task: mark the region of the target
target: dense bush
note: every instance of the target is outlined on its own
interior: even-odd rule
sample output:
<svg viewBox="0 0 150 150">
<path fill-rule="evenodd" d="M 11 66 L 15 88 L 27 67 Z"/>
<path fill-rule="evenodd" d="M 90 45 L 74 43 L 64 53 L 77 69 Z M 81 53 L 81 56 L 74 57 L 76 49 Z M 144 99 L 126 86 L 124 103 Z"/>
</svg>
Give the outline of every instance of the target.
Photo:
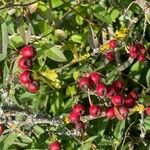
<svg viewBox="0 0 150 150">
<path fill-rule="evenodd" d="M 150 44 L 150 3 L 144 0 L 75 0 L 32 0 L 28 1 L 22 0 L 2 0 L 0 3 L 0 91 L 0 150 L 15 149 L 44 149 L 57 150 L 61 149 L 68 150 L 124 150 L 133 149 L 140 150 L 149 149 L 150 145 L 150 105 L 150 72 L 149 68 L 150 64 L 149 50 Z"/>
</svg>

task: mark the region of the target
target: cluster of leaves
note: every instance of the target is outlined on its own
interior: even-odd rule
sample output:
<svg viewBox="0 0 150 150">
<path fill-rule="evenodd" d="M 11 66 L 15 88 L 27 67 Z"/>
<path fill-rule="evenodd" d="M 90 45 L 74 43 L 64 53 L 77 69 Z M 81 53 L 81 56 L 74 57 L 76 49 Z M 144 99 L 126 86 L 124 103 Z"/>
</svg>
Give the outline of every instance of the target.
<svg viewBox="0 0 150 150">
<path fill-rule="evenodd" d="M 48 149 L 49 144 L 57 140 L 61 143 L 62 149 L 73 150 L 120 149 L 146 149 L 150 146 L 149 137 L 150 124 L 149 117 L 144 116 L 144 109 L 140 109 L 150 104 L 150 90 L 149 49 L 146 53 L 146 59 L 143 63 L 129 57 L 128 45 L 141 42 L 148 50 L 150 46 L 149 23 L 150 10 L 148 2 L 144 0 L 136 0 L 127 12 L 126 8 L 134 1 L 130 0 L 75 0 L 34 0 L 27 1 L 23 0 L 2 0 L 0 3 L 0 71 L 1 76 L 0 79 L 0 124 L 3 124 L 5 130 L 0 137 L 0 148 L 4 150 L 9 149 L 18 149 L 22 148 L 29 149 Z M 85 125 L 85 131 L 81 133 L 75 130 L 73 124 L 69 122 L 68 116 L 74 104 L 80 103 L 89 108 L 88 95 L 78 88 L 78 80 L 82 75 L 94 71 L 100 72 L 105 78 L 105 83 L 110 84 L 115 80 L 122 79 L 129 90 L 134 89 L 138 91 L 139 95 L 138 103 L 132 111 L 126 120 L 109 120 L 103 117 L 93 119 L 89 116 L 83 116 L 83 120 Z M 18 79 L 21 71 L 18 67 L 19 53 L 24 45 L 32 45 L 36 50 L 37 54 L 31 70 L 34 79 L 40 81 L 40 90 L 36 93 L 30 93 L 26 88 L 21 85 Z M 118 43 L 118 47 L 112 51 L 116 59 L 110 62 L 105 59 L 105 53 L 110 50 L 108 43 L 112 39 L 116 39 Z M 90 96 L 93 101 L 97 101 L 94 97 Z M 140 136 L 142 132 L 144 136 Z"/>
</svg>

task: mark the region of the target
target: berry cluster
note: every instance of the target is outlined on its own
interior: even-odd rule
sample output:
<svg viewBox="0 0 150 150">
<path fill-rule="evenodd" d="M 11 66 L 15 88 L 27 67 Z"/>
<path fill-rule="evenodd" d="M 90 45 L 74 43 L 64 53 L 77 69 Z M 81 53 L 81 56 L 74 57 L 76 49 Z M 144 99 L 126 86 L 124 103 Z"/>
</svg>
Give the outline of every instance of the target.
<svg viewBox="0 0 150 150">
<path fill-rule="evenodd" d="M 105 113 L 106 118 L 111 119 L 115 118 L 115 117 L 119 119 L 126 119 L 128 115 L 129 111 L 129 109 L 135 106 L 136 102 L 138 99 L 138 94 L 135 90 L 129 91 L 126 89 L 123 81 L 119 80 L 114 81 L 111 85 L 105 85 L 105 84 L 101 82 L 102 76 L 97 72 L 94 72 L 90 73 L 86 76 L 80 78 L 79 81 L 79 85 L 80 89 L 85 90 L 89 90 L 93 93 L 99 98 L 105 100 L 105 107 L 103 108 Z M 89 109 L 89 114 L 94 117 L 98 117 L 102 112 L 102 106 L 97 105 L 92 103 Z M 69 117 L 72 122 L 78 121 L 80 118 L 81 111 L 80 113 L 75 110 L 76 107 L 73 107 L 73 111 L 71 112 Z M 79 104 L 77 104 L 75 105 L 80 106 L 80 112 L 82 109 L 82 113 L 84 110 L 84 106 Z"/>
<path fill-rule="evenodd" d="M 146 55 L 147 49 L 140 43 L 133 43 L 135 44 L 131 44 L 129 47 L 129 53 L 130 57 L 136 59 L 140 62 L 142 62 L 146 60 Z"/>
<path fill-rule="evenodd" d="M 109 51 L 105 53 L 105 58 L 109 61 L 115 60 L 114 59 L 114 52 L 113 51 Z M 117 47 L 118 43 L 117 40 L 113 39 L 114 40 L 110 40 L 108 44 L 109 44 L 109 48 L 113 49 Z"/>
<path fill-rule="evenodd" d="M 29 45 L 27 45 L 21 49 L 20 54 L 23 56 L 19 59 L 18 63 L 18 67 L 24 71 L 20 74 L 19 81 L 20 79 L 20 81 L 28 90 L 29 91 L 32 93 L 36 93 L 39 89 L 40 85 L 38 81 L 37 80 L 33 80 L 33 78 L 31 72 L 28 70 L 32 68 L 32 59 L 35 57 L 36 53 L 35 49 L 31 46 Z"/>
</svg>

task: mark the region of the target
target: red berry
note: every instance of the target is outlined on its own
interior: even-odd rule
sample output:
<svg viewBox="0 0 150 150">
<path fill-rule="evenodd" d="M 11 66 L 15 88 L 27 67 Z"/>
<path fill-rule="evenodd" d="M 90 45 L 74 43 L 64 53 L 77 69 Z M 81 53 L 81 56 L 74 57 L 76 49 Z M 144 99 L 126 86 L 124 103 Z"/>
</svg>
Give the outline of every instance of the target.
<svg viewBox="0 0 150 150">
<path fill-rule="evenodd" d="M 129 51 L 130 57 L 136 59 L 138 56 L 138 52 L 136 51 Z"/>
<path fill-rule="evenodd" d="M 122 105 L 119 109 L 119 111 L 122 117 L 125 119 L 127 118 L 129 111 L 129 109 L 123 106 Z"/>
<path fill-rule="evenodd" d="M 83 78 L 80 78 L 79 82 L 79 86 L 81 89 L 85 89 L 90 88 L 91 84 L 91 82 L 90 78 L 86 77 L 81 77 Z"/>
<path fill-rule="evenodd" d="M 19 79 L 22 84 L 30 83 L 32 81 L 32 77 L 30 72 L 29 71 L 25 71 L 21 74 L 20 75 Z"/>
<path fill-rule="evenodd" d="M 96 72 L 93 72 L 89 74 L 89 78 L 90 77 L 94 84 L 98 84 L 98 82 L 99 82 L 101 78 L 100 74 Z"/>
<path fill-rule="evenodd" d="M 85 107 L 84 106 L 80 104 L 77 104 L 73 106 L 73 111 L 80 114 L 84 114 L 85 110 Z"/>
<path fill-rule="evenodd" d="M 106 52 L 105 57 L 106 59 L 110 61 L 114 60 L 114 53 L 110 51 L 111 52 Z"/>
<path fill-rule="evenodd" d="M 35 80 L 29 83 L 27 88 L 29 92 L 30 91 L 31 93 L 35 93 L 39 90 L 40 86 L 39 82 Z"/>
<path fill-rule="evenodd" d="M 129 93 L 129 97 L 130 96 L 136 100 L 138 99 L 138 93 L 134 90 L 133 90 Z"/>
<path fill-rule="evenodd" d="M 107 87 L 107 92 L 106 97 L 111 98 L 112 98 L 112 95 L 113 97 L 116 93 L 114 87 L 111 85 L 107 85 L 106 89 Z"/>
<path fill-rule="evenodd" d="M 96 105 L 91 105 L 93 106 L 90 106 L 89 110 L 89 114 L 92 116 L 96 117 L 100 115 L 101 111 L 101 110 L 100 106 Z"/>
<path fill-rule="evenodd" d="M 111 40 L 109 42 L 109 47 L 114 49 L 115 48 L 117 47 L 118 43 L 115 39 Z"/>
<path fill-rule="evenodd" d="M 101 83 L 99 83 L 96 88 L 96 92 L 98 96 L 102 96 L 106 95 L 106 91 L 107 91 L 105 84 Z"/>
<path fill-rule="evenodd" d="M 108 107 L 107 109 L 106 107 L 105 114 L 106 118 L 110 119 L 114 119 L 115 117 L 115 113 L 114 108 L 110 107 Z"/>
<path fill-rule="evenodd" d="M 147 50 L 141 43 L 137 43 L 136 45 L 138 49 L 141 53 L 145 54 Z"/>
<path fill-rule="evenodd" d="M 128 108 L 133 108 L 131 107 L 135 106 L 136 102 L 134 101 L 136 100 L 131 97 L 128 98 L 126 98 L 124 102 L 124 105 Z"/>
<path fill-rule="evenodd" d="M 32 63 L 31 59 L 23 57 L 21 57 L 18 62 L 18 67 L 22 69 L 30 69 L 32 67 Z"/>
<path fill-rule="evenodd" d="M 0 124 L 0 135 L 2 135 L 4 130 L 4 128 L 2 124 Z"/>
<path fill-rule="evenodd" d="M 76 122 L 80 120 L 80 114 L 73 111 L 69 114 L 69 119 L 70 121 L 75 123 Z"/>
<path fill-rule="evenodd" d="M 120 95 L 116 95 L 112 97 L 112 103 L 116 106 L 121 106 L 123 99 L 124 98 Z"/>
<path fill-rule="evenodd" d="M 138 51 L 137 46 L 136 44 L 133 44 L 129 46 L 129 51 L 135 51 L 133 52 L 137 51 L 136 52 Z"/>
<path fill-rule="evenodd" d="M 61 144 L 60 143 L 56 141 L 56 142 L 50 144 L 49 149 L 50 150 L 61 150 Z"/>
<path fill-rule="evenodd" d="M 124 82 L 120 80 L 117 80 L 113 82 L 113 87 L 114 87 L 116 91 L 118 91 L 122 89 L 124 85 Z"/>
<path fill-rule="evenodd" d="M 146 58 L 145 54 L 141 54 L 143 53 L 139 54 L 138 59 L 139 62 L 142 62 L 146 60 Z"/>
<path fill-rule="evenodd" d="M 148 106 L 145 111 L 148 116 L 150 116 L 150 106 Z"/>
<path fill-rule="evenodd" d="M 79 131 L 83 131 L 84 129 L 84 123 L 82 121 L 79 121 L 75 122 L 75 129 Z"/>
<path fill-rule="evenodd" d="M 30 45 L 27 45 L 21 49 L 20 54 L 24 57 L 30 58 L 34 58 L 36 54 L 35 48 Z"/>
</svg>

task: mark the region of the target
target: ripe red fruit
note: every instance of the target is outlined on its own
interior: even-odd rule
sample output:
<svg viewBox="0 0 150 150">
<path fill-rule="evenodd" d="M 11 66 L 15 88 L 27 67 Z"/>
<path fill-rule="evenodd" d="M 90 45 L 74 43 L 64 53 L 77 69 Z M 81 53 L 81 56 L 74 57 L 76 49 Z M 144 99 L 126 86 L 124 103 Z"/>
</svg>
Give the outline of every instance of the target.
<svg viewBox="0 0 150 150">
<path fill-rule="evenodd" d="M 110 119 L 114 119 L 115 117 L 115 113 L 114 108 L 110 107 L 108 107 L 107 109 L 106 107 L 105 114 L 106 118 Z"/>
<path fill-rule="evenodd" d="M 118 91 L 122 89 L 124 85 L 124 82 L 120 80 L 117 80 L 113 82 L 113 87 L 114 87 L 116 91 Z"/>
<path fill-rule="evenodd" d="M 119 111 L 122 117 L 125 119 L 127 118 L 129 111 L 129 109 L 123 106 L 122 105 L 119 109 Z"/>
<path fill-rule="evenodd" d="M 61 144 L 57 141 L 55 142 L 50 144 L 49 149 L 50 150 L 61 150 Z"/>
<path fill-rule="evenodd" d="M 129 51 L 133 51 L 131 52 L 135 51 L 133 52 L 137 51 L 136 52 L 138 51 L 137 46 L 136 44 L 133 44 L 129 46 Z"/>
<path fill-rule="evenodd" d="M 106 52 L 105 57 L 106 59 L 110 61 L 114 60 L 114 53 L 110 51 L 111 52 Z"/>
<path fill-rule="evenodd" d="M 141 54 L 143 53 L 139 54 L 138 59 L 139 62 L 142 62 L 146 60 L 146 58 L 145 54 Z"/>
<path fill-rule="evenodd" d="M 92 116 L 96 117 L 100 115 L 101 111 L 101 110 L 100 106 L 96 105 L 91 105 L 93 106 L 90 106 L 89 110 L 89 114 Z"/>
<path fill-rule="evenodd" d="M 145 110 L 146 113 L 149 117 L 150 115 L 150 106 L 148 106 Z"/>
<path fill-rule="evenodd" d="M 138 93 L 134 90 L 132 90 L 129 94 L 129 96 L 135 99 L 136 101 L 138 98 Z"/>
<path fill-rule="evenodd" d="M 130 49 L 129 53 L 130 57 L 136 59 L 138 56 L 138 52 L 136 51 L 131 51 Z"/>
<path fill-rule="evenodd" d="M 31 93 L 35 93 L 39 90 L 40 86 L 39 82 L 36 80 L 33 81 L 27 84 L 29 85 L 27 87 L 28 91 L 30 91 Z"/>
<path fill-rule="evenodd" d="M 106 97 L 111 98 L 112 98 L 112 95 L 113 97 L 116 93 L 114 87 L 111 85 L 107 85 L 106 89 L 107 87 L 107 90 Z"/>
<path fill-rule="evenodd" d="M 134 101 L 136 100 L 131 97 L 129 97 L 125 99 L 124 104 L 127 108 L 133 108 L 131 107 L 135 106 L 136 102 Z"/>
<path fill-rule="evenodd" d="M 73 111 L 80 114 L 84 114 L 85 110 L 85 107 L 84 106 L 80 104 L 77 104 L 73 106 Z"/>
<path fill-rule="evenodd" d="M 112 97 L 112 103 L 116 106 L 121 106 L 123 99 L 123 97 L 122 96 L 118 94 L 119 95 L 116 95 Z"/>
<path fill-rule="evenodd" d="M 2 135 L 4 130 L 4 128 L 2 124 L 0 124 L 0 135 Z"/>
<path fill-rule="evenodd" d="M 21 74 L 20 75 L 19 79 L 22 84 L 30 83 L 32 81 L 32 77 L 30 72 L 29 71 L 25 71 Z"/>
<path fill-rule="evenodd" d="M 32 63 L 31 59 L 23 57 L 21 57 L 18 62 L 18 67 L 22 69 L 30 69 L 32 67 Z"/>
<path fill-rule="evenodd" d="M 96 88 L 96 92 L 98 96 L 102 96 L 106 95 L 107 90 L 105 84 L 101 83 L 99 83 Z"/>
<path fill-rule="evenodd" d="M 118 43 L 115 39 L 111 40 L 109 42 L 109 47 L 114 49 L 115 48 L 117 47 Z"/>
<path fill-rule="evenodd" d="M 70 121 L 75 123 L 76 122 L 80 120 L 80 114 L 76 112 L 72 111 L 69 115 L 69 119 Z"/>
<path fill-rule="evenodd" d="M 35 48 L 34 47 L 30 45 L 27 45 L 21 49 L 20 54 L 24 57 L 30 58 L 34 58 L 36 54 Z"/>
<path fill-rule="evenodd" d="M 81 89 L 85 89 L 90 88 L 91 84 L 91 82 L 90 78 L 86 77 L 81 77 L 83 78 L 80 78 L 79 82 L 79 86 Z"/>
<path fill-rule="evenodd" d="M 84 129 L 84 123 L 82 121 L 79 121 L 75 122 L 75 129 L 79 131 L 83 131 Z"/>
<path fill-rule="evenodd" d="M 147 50 L 141 43 L 137 43 L 136 45 L 138 49 L 141 53 L 145 54 Z"/>
<path fill-rule="evenodd" d="M 96 72 L 93 72 L 89 74 L 89 78 L 90 77 L 94 84 L 98 84 L 98 82 L 99 82 L 101 78 L 100 74 Z"/>
</svg>

